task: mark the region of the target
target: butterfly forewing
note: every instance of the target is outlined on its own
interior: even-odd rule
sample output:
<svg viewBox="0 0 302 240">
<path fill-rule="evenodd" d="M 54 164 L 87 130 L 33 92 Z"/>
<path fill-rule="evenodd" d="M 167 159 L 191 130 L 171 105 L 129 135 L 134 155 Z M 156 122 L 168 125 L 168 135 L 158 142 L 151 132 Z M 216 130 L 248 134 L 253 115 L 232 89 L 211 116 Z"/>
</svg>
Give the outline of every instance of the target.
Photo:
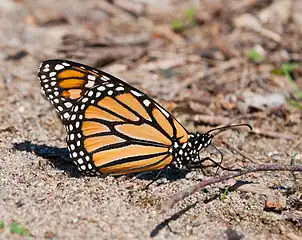
<svg viewBox="0 0 302 240">
<path fill-rule="evenodd" d="M 143 93 L 124 82 L 110 75 L 95 69 L 76 63 L 60 60 L 51 60 L 43 63 L 39 72 L 42 88 L 48 98 L 63 117 L 63 121 L 68 133 L 67 140 L 70 156 L 81 171 L 105 174 L 124 174 L 134 172 L 140 172 L 161 169 L 173 161 L 173 155 L 170 150 L 172 145 L 176 143 L 182 144 L 188 140 L 188 133 L 175 118 L 153 100 Z M 57 92 L 58 97 L 51 98 Z M 50 82 L 43 82 L 44 78 Z"/>
</svg>

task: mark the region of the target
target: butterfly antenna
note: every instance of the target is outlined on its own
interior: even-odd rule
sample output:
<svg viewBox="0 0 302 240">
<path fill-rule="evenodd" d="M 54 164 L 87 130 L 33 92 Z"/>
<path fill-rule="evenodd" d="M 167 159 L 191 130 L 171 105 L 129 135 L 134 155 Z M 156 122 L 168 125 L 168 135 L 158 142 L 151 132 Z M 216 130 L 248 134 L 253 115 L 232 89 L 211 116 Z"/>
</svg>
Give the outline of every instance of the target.
<svg viewBox="0 0 302 240">
<path fill-rule="evenodd" d="M 243 126 L 247 127 L 251 130 L 253 130 L 251 126 L 252 125 L 250 125 L 246 123 L 242 124 L 230 125 L 225 126 L 212 129 L 205 133 L 207 134 L 211 133 L 211 132 L 219 130 L 219 132 L 214 135 L 216 135 L 228 129 L 241 127 Z"/>
</svg>

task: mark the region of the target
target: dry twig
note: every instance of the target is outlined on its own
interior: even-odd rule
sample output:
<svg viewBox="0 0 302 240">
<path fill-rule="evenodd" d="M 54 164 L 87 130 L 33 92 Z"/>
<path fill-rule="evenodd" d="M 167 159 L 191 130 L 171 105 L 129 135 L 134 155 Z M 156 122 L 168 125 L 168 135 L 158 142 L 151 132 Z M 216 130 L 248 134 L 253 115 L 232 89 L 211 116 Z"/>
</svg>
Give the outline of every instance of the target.
<svg viewBox="0 0 302 240">
<path fill-rule="evenodd" d="M 270 131 L 263 129 L 258 128 L 254 128 L 253 131 L 253 133 L 267 137 L 272 138 L 283 138 L 287 140 L 291 140 L 295 139 L 295 136 L 291 134 L 287 134 L 271 131 Z"/>
<path fill-rule="evenodd" d="M 203 181 L 202 182 L 187 188 L 180 192 L 174 195 L 162 208 L 163 211 L 167 211 L 167 210 L 172 208 L 176 203 L 182 200 L 196 192 L 199 191 L 205 187 L 213 184 L 225 181 L 229 179 L 248 174 L 248 173 L 264 171 L 283 171 L 298 172 L 302 172 L 302 165 L 295 165 L 297 166 L 288 165 L 265 164 L 263 164 L 265 165 L 260 165 L 247 168 L 238 172 L 228 172 L 218 177 L 210 178 Z"/>
</svg>

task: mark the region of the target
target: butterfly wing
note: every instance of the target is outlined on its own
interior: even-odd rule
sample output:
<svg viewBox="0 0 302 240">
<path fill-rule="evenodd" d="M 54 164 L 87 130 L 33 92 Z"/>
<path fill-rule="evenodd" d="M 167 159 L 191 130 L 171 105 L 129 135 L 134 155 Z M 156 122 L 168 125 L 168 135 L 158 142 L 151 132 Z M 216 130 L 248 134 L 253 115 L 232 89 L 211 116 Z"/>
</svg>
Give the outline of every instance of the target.
<svg viewBox="0 0 302 240">
<path fill-rule="evenodd" d="M 42 80 L 42 86 L 49 100 L 54 91 L 58 91 L 58 99 L 64 98 L 66 101 L 52 102 L 63 118 L 63 122 L 68 132 L 67 141 L 70 156 L 81 171 L 97 174 L 123 174 L 161 169 L 170 164 L 173 159 L 172 145 L 185 143 L 188 139 L 188 133 L 174 117 L 148 96 L 124 82 L 104 72 L 76 63 L 56 59 L 51 65 L 49 61 L 43 63 L 40 72 L 49 64 L 48 68 L 57 69 L 55 82 L 58 89 L 52 88 L 53 92 L 47 90 Z M 88 84 L 92 72 L 96 73 L 94 83 Z M 69 64 L 62 69 L 56 68 L 57 64 L 64 66 L 63 62 Z M 63 108 L 66 102 L 70 102 L 72 106 L 67 108 Z M 63 93 L 67 91 L 71 91 L 70 95 Z M 49 70 L 48 79 L 53 71 Z M 76 89 L 80 94 L 73 93 Z M 69 117 L 63 117 L 67 112 Z M 81 72 L 81 76 L 74 75 Z M 85 67 L 86 74 L 81 66 Z M 43 75 L 39 74 L 40 80 Z M 65 112 L 61 111 L 62 107 Z M 80 85 L 78 81 L 82 81 Z"/>
</svg>

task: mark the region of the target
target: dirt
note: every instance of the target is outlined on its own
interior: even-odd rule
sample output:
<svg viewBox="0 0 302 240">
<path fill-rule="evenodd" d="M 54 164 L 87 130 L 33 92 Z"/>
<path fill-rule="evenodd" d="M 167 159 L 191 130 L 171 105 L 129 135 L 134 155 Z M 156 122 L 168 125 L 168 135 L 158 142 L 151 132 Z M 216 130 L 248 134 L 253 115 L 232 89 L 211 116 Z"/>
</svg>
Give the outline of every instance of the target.
<svg viewBox="0 0 302 240">
<path fill-rule="evenodd" d="M 302 22 L 299 12 L 302 6 L 300 1 L 234 1 L 171 1 L 100 1 L 86 0 L 61 1 L 49 0 L 44 1 L 2 0 L 0 4 L 0 146 L 0 239 L 127 239 L 249 239 L 302 239 L 302 216 L 301 173 L 279 172 L 252 173 L 234 180 L 210 186 L 184 199 L 165 213 L 161 208 L 174 194 L 215 174 L 216 168 L 188 172 L 172 170 L 165 171 L 161 178 L 146 190 L 145 187 L 157 173 L 116 177 L 96 177 L 82 176 L 69 160 L 65 140 L 65 131 L 53 108 L 42 95 L 36 74 L 40 62 L 47 59 L 58 58 L 73 60 L 99 68 L 121 78 L 156 99 L 185 125 L 188 130 L 204 132 L 217 126 L 247 122 L 253 126 L 254 130 L 227 131 L 215 137 L 214 144 L 224 155 L 223 165 L 230 168 L 240 168 L 260 164 L 302 164 L 302 130 L 301 72 L 302 52 L 301 48 Z M 219 154 L 212 148 L 206 148 L 200 154 L 219 159 Z M 274 210 L 266 208 L 266 202 L 281 198 Z M 290 67 L 290 63 L 296 64 L 287 76 L 280 66 Z M 12 223 L 18 223 L 19 231 L 12 227 Z M 235 183 L 246 186 L 229 188 Z M 225 171 L 219 169 L 218 175 Z"/>
</svg>

